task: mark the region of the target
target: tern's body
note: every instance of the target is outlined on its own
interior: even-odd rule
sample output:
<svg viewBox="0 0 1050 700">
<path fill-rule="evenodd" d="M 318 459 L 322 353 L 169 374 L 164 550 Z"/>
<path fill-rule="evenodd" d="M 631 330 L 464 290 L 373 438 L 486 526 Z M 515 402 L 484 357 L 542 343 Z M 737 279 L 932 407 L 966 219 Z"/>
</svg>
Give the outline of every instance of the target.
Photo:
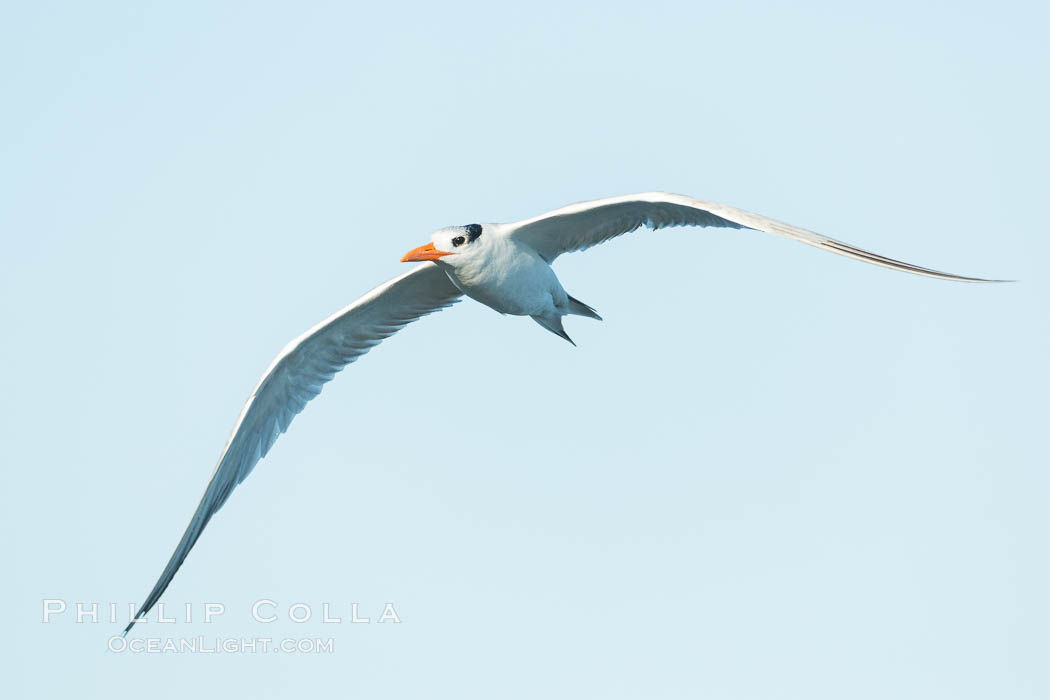
<svg viewBox="0 0 1050 700">
<path fill-rule="evenodd" d="M 600 319 L 595 311 L 566 292 L 550 265 L 560 254 L 584 249 L 645 226 L 655 229 L 671 226 L 695 226 L 765 231 L 876 265 L 934 278 L 971 282 L 986 281 L 939 272 L 873 254 L 840 241 L 729 206 L 666 193 L 644 193 L 575 204 L 527 220 L 509 224 L 475 224 L 445 228 L 433 233 L 431 242 L 409 252 L 402 260 L 424 262 L 410 271 L 379 286 L 291 342 L 272 362 L 243 408 L 198 507 L 160 577 L 135 617 L 146 614 L 162 595 L 209 521 L 303 408 L 339 370 L 412 321 L 453 304 L 463 295 L 505 314 L 530 316 L 545 328 L 571 342 L 563 327 L 562 318 L 571 314 Z"/>
<path fill-rule="evenodd" d="M 511 238 L 498 235 L 501 231 L 498 224 L 483 224 L 484 234 L 473 244 L 479 247 L 475 255 L 461 264 L 453 266 L 440 259 L 436 261 L 457 288 L 466 296 L 504 314 L 523 316 L 552 316 L 568 306 L 567 295 L 550 264 L 531 248 Z"/>
</svg>

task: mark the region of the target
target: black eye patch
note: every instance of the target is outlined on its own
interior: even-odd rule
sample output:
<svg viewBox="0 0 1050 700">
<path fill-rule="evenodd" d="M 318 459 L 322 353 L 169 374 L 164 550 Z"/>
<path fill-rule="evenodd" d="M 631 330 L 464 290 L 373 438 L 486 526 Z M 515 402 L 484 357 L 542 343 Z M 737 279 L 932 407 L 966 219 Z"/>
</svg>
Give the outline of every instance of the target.
<svg viewBox="0 0 1050 700">
<path fill-rule="evenodd" d="M 472 242 L 478 238 L 482 233 L 482 226 L 478 224 L 471 224 L 465 227 L 467 233 L 467 237 L 470 242 Z"/>
</svg>

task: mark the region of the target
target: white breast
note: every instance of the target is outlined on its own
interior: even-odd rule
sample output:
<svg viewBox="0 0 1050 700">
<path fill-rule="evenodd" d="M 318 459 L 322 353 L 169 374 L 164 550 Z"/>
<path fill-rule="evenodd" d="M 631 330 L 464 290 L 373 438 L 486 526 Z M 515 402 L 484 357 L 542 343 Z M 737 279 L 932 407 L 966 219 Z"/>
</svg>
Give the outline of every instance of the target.
<svg viewBox="0 0 1050 700">
<path fill-rule="evenodd" d="M 567 306 L 567 295 L 549 264 L 532 249 L 508 239 L 492 236 L 483 253 L 471 259 L 469 263 L 457 266 L 443 266 L 454 284 L 466 295 L 502 313 L 514 315 L 530 315 L 547 316 L 556 309 Z"/>
</svg>

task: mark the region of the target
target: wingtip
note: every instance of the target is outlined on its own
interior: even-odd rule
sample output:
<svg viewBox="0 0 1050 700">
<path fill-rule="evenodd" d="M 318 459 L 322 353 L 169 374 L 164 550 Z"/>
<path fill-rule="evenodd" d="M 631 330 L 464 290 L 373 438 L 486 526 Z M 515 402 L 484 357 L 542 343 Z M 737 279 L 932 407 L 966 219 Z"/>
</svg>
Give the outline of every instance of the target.
<svg viewBox="0 0 1050 700">
<path fill-rule="evenodd" d="M 1021 280 L 1011 279 L 996 279 L 974 278 L 961 278 L 961 281 L 984 284 L 1006 284 L 1019 282 Z"/>
<path fill-rule="evenodd" d="M 126 637 L 130 631 L 141 618 L 139 616 L 143 613 L 140 611 L 136 615 L 134 619 L 132 619 L 122 632 L 121 637 Z"/>
</svg>

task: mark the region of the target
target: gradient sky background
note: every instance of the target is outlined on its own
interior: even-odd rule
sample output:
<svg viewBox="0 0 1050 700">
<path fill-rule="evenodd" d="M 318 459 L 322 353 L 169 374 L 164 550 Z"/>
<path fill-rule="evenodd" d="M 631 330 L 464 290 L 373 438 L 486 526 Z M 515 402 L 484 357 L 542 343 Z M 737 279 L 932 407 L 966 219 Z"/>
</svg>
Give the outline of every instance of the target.
<svg viewBox="0 0 1050 700">
<path fill-rule="evenodd" d="M 254 3 L 8 3 L 0 14 L 0 287 L 5 558 L 3 659 L 15 697 L 204 697 L 232 688 L 245 697 L 373 697 L 1044 698 L 1050 695 L 1047 432 L 1050 340 L 1047 230 L 1048 14 L 1044 3 L 868 3 L 864 10 L 835 3 L 553 3 L 401 5 Z M 417 323 L 347 369 L 310 405 L 208 528 L 164 599 L 170 606 L 224 602 L 229 612 L 213 624 L 143 625 L 138 637 L 335 637 L 334 655 L 114 654 L 105 644 L 124 624 L 41 623 L 41 600 L 141 602 L 189 520 L 244 398 L 287 340 L 404 268 L 397 259 L 442 225 L 521 219 L 574 201 L 659 188 L 734 204 L 915 263 L 963 274 L 1022 279 L 1017 285 L 967 286 L 893 273 L 760 233 L 685 229 L 641 233 L 556 263 L 567 290 L 598 309 L 606 321 L 569 320 L 575 349 L 531 323 L 467 303 Z M 375 616 L 392 601 L 402 624 L 293 625 L 284 614 L 294 601 Z M 247 610 L 260 597 L 281 602 L 281 623 L 255 624 Z"/>
</svg>

